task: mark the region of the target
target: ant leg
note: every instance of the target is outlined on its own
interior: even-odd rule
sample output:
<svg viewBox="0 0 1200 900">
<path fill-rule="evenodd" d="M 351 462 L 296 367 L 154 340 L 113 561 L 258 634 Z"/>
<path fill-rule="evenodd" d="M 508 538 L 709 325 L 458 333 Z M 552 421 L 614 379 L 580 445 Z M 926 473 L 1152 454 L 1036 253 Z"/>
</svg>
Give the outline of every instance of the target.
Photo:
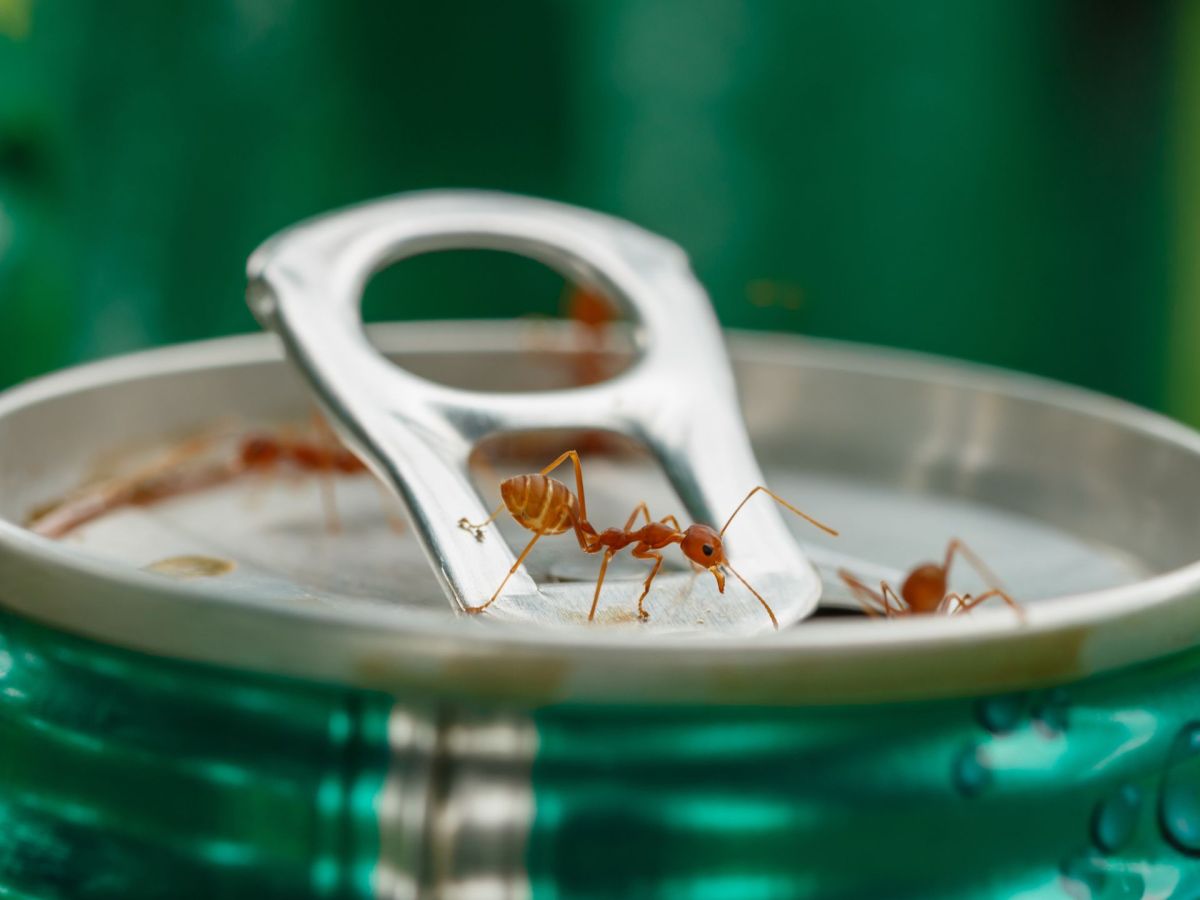
<svg viewBox="0 0 1200 900">
<path fill-rule="evenodd" d="M 650 516 L 646 502 L 642 500 L 635 508 L 627 520 L 622 530 L 627 532 L 631 529 L 639 513 L 643 514 L 647 525 L 651 521 Z"/>
<path fill-rule="evenodd" d="M 966 603 L 972 599 L 970 594 L 963 595 L 956 592 L 948 592 L 934 610 L 935 614 L 940 614 L 953 615 L 962 612 Z"/>
<path fill-rule="evenodd" d="M 574 468 L 577 485 L 577 493 L 580 509 L 580 517 L 584 520 L 588 520 L 581 463 L 579 455 L 576 450 L 569 450 L 560 455 L 557 459 L 541 471 L 540 475 L 547 475 L 570 458 Z"/>
<path fill-rule="evenodd" d="M 859 601 L 860 605 L 865 613 L 871 617 L 878 617 L 879 613 L 875 607 L 879 606 L 883 608 L 884 615 L 890 615 L 887 600 L 859 580 L 849 572 L 843 569 L 838 571 L 838 575 Z"/>
<path fill-rule="evenodd" d="M 678 532 L 683 531 L 682 527 L 677 519 L 674 515 L 668 515 L 659 520 L 662 523 L 669 524 Z"/>
<path fill-rule="evenodd" d="M 341 532 L 341 521 L 338 513 L 335 489 L 332 472 L 324 467 L 320 467 L 316 473 L 319 481 L 322 505 L 326 521 L 326 529 L 331 535 Z M 342 445 L 336 434 L 317 408 L 313 408 L 310 418 L 318 439 L 318 445 L 333 454 L 340 450 Z"/>
<path fill-rule="evenodd" d="M 654 559 L 655 563 L 645 581 L 642 592 L 637 603 L 639 620 L 645 621 L 649 619 L 649 613 L 645 611 L 643 604 L 653 582 L 660 570 L 664 560 L 663 554 L 654 551 L 643 544 L 639 544 L 630 552 L 633 557 L 641 559 Z"/>
<path fill-rule="evenodd" d="M 722 537 L 736 516 L 750 499 L 757 493 L 761 491 L 767 494 L 777 502 L 802 518 L 819 528 L 834 536 L 838 535 L 837 531 L 805 513 L 782 498 L 766 487 L 761 485 L 752 489 L 741 502 L 727 520 L 719 533 Z"/>
<path fill-rule="evenodd" d="M 34 510 L 26 520 L 26 527 L 43 537 L 61 539 L 77 529 L 116 510 L 129 506 L 144 506 L 231 480 L 242 472 L 236 460 L 220 462 L 208 467 L 197 465 L 193 472 L 186 467 L 213 447 L 214 437 L 207 432 L 187 439 L 150 462 L 125 475 L 117 476 L 78 488 L 59 499 Z"/>
<path fill-rule="evenodd" d="M 890 617 L 893 613 L 900 616 L 906 612 L 906 605 L 890 585 L 885 582 L 881 582 L 881 590 L 884 603 L 885 611 Z M 889 605 L 889 597 L 896 602 L 894 608 Z"/>
<path fill-rule="evenodd" d="M 325 516 L 327 533 L 338 534 L 341 530 L 341 522 L 338 512 L 334 485 L 331 473 L 323 469 L 317 473 L 322 506 Z"/>
<path fill-rule="evenodd" d="M 406 526 L 405 521 L 394 509 L 395 499 L 383 484 L 372 476 L 370 476 L 379 495 L 383 513 L 390 529 L 397 534 L 405 534 Z"/>
<path fill-rule="evenodd" d="M 588 617 L 589 622 L 593 621 L 596 611 L 601 589 L 605 576 L 608 564 L 615 552 L 612 548 L 605 550 L 596 584 L 593 600 Z"/>
<path fill-rule="evenodd" d="M 993 589 L 973 598 L 962 598 L 958 612 L 966 612 L 978 605 L 989 599 L 995 598 L 999 598 L 1011 608 L 1023 619 L 1024 617 L 1021 607 L 1005 592 L 999 589 Z"/>
<path fill-rule="evenodd" d="M 989 588 L 1004 591 L 1003 584 L 995 574 L 972 549 L 959 539 L 956 538 L 948 541 L 943 569 L 948 579 L 950 567 L 956 554 L 961 554 L 983 579 Z"/>
<path fill-rule="evenodd" d="M 483 611 L 493 603 L 497 599 L 507 582 L 515 572 L 519 568 L 542 534 L 536 533 L 532 539 L 519 556 L 495 592 L 489 600 L 481 605 L 473 607 L 468 606 L 464 608 L 467 613 L 472 614 L 477 614 Z"/>
<path fill-rule="evenodd" d="M 252 509 L 261 508 L 275 485 L 279 472 L 278 465 L 273 463 L 269 466 L 242 466 L 242 471 L 252 476 L 256 480 L 246 498 L 246 505 Z"/>
</svg>

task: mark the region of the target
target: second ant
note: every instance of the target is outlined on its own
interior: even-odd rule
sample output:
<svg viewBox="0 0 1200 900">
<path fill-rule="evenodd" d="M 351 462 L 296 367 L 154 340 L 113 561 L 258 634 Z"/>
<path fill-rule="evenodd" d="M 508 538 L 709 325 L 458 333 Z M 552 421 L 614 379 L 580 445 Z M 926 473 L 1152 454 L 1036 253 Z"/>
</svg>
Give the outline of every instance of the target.
<svg viewBox="0 0 1200 900">
<path fill-rule="evenodd" d="M 839 577 L 859 600 L 864 612 L 871 616 L 899 617 L 903 616 L 965 613 L 991 599 L 999 599 L 1023 617 L 1021 608 L 1004 589 L 997 587 L 999 581 L 978 555 L 959 539 L 951 539 L 947 545 L 944 559 L 941 564 L 930 562 L 917 565 L 908 574 L 900 589 L 899 596 L 887 582 L 881 582 L 879 591 L 873 590 L 847 570 L 839 570 Z M 986 591 L 976 596 L 948 591 L 948 579 L 951 566 L 957 555 L 962 555 L 990 587 Z"/>
</svg>

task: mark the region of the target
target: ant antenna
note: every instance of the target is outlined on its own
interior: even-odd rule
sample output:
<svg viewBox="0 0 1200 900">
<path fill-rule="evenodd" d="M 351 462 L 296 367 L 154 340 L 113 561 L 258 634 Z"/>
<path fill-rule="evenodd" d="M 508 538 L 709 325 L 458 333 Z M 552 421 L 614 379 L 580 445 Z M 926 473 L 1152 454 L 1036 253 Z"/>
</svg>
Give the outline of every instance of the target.
<svg viewBox="0 0 1200 900">
<path fill-rule="evenodd" d="M 761 491 L 767 494 L 780 504 L 815 526 L 833 536 L 838 536 L 839 532 L 831 527 L 824 524 L 800 510 L 764 486 L 760 485 L 751 490 L 736 508 L 718 534 L 722 537 L 732 521 L 745 505 L 757 492 Z"/>
<path fill-rule="evenodd" d="M 723 566 L 730 570 L 738 579 L 758 600 L 767 612 L 774 626 L 775 630 L 779 630 L 779 623 L 771 607 L 759 593 L 730 565 L 726 562 Z"/>
</svg>

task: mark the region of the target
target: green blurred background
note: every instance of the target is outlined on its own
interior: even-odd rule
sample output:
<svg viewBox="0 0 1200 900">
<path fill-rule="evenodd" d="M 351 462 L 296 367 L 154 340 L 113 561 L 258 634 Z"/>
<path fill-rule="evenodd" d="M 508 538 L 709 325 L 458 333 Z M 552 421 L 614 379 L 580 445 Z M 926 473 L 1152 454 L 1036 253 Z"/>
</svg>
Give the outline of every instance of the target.
<svg viewBox="0 0 1200 900">
<path fill-rule="evenodd" d="M 1192 344 L 1200 328 L 1200 269 L 1191 250 L 1200 234 L 1200 4 L 1102 0 L 530 0 L 520 3 L 299 2 L 288 0 L 0 2 L 0 386 L 79 360 L 175 341 L 255 329 L 242 298 L 244 258 L 261 239 L 300 218 L 374 196 L 432 186 L 480 186 L 545 196 L 612 212 L 669 236 L 688 249 L 726 324 L 875 342 L 985 361 L 1092 386 L 1200 423 L 1200 371 Z M 480 254 L 454 254 L 411 261 L 379 277 L 368 306 L 378 316 L 502 316 L 556 311 L 562 284 L 532 263 Z"/>
</svg>

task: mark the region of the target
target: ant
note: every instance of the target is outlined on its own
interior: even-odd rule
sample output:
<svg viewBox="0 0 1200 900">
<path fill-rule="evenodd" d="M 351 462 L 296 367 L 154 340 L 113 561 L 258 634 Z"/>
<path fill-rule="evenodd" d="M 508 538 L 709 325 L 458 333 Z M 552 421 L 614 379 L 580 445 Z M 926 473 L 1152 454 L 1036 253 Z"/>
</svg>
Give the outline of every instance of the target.
<svg viewBox="0 0 1200 900">
<path fill-rule="evenodd" d="M 162 501 L 218 486 L 247 474 L 274 474 L 286 465 L 301 471 L 322 475 L 322 497 L 328 529 L 333 533 L 340 529 L 330 478 L 335 474 L 354 475 L 368 471 L 359 459 L 339 444 L 324 421 L 319 419 L 317 440 L 260 433 L 241 438 L 231 454 L 202 463 L 195 462 L 213 443 L 212 436 L 199 436 L 186 441 L 140 469 L 81 489 L 62 499 L 34 511 L 29 518 L 28 528 L 43 536 L 58 539 L 93 521 L 121 508 L 150 506 Z M 393 528 L 399 530 L 403 525 L 389 516 Z"/>
<path fill-rule="evenodd" d="M 313 441 L 262 434 L 249 436 L 239 444 L 237 464 L 239 470 L 272 474 L 288 463 L 300 471 L 318 474 L 322 501 L 328 530 L 334 534 L 341 530 L 331 476 L 339 474 L 354 475 L 365 473 L 367 469 L 360 459 L 342 445 L 324 418 L 314 413 L 312 421 L 317 434 L 317 440 Z M 398 522 L 389 515 L 389 522 L 396 531 Z"/>
<path fill-rule="evenodd" d="M 947 591 L 949 571 L 956 554 L 961 554 L 988 584 L 994 585 L 1000 582 L 978 555 L 959 539 L 953 539 L 948 542 L 943 564 L 924 563 L 912 568 L 901 587 L 899 597 L 889 584 L 881 581 L 879 592 L 874 591 L 849 572 L 843 569 L 838 574 L 859 600 L 865 612 L 872 617 L 879 615 L 875 608 L 881 607 L 885 617 L 920 615 L 965 613 L 989 599 L 999 598 L 1021 616 L 1021 607 L 1003 590 L 994 586 L 978 596 Z"/>
<path fill-rule="evenodd" d="M 787 509 L 835 537 L 837 531 L 811 517 L 763 486 L 757 486 L 748 493 L 719 531 L 705 524 L 693 524 L 684 529 L 672 514 L 653 522 L 645 501 L 637 505 L 622 528 L 609 528 L 599 533 L 588 520 L 581 463 L 577 450 L 568 450 L 538 474 L 524 474 L 505 479 L 500 486 L 502 502 L 484 522 L 475 525 L 462 518 L 458 523 L 459 527 L 472 533 L 479 542 L 484 539 L 483 529 L 507 508 L 516 522 L 534 534 L 490 599 L 481 605 L 466 608 L 466 612 L 476 614 L 484 611 L 498 598 L 506 583 L 542 536 L 560 534 L 572 529 L 582 551 L 589 554 L 604 552 L 587 621 L 593 621 L 609 560 L 622 549 L 633 543 L 632 557 L 655 561 L 637 602 L 639 620 L 650 618 L 643 603 L 664 561 L 660 550 L 672 544 L 678 544 L 685 557 L 695 565 L 714 574 L 719 592 L 724 593 L 726 568 L 759 600 L 777 630 L 778 621 L 770 605 L 730 564 L 723 550 L 723 535 L 738 513 L 757 492 L 764 492 Z M 576 478 L 577 496 L 564 484 L 547 475 L 568 460 L 572 462 Z M 646 522 L 639 528 L 633 529 L 640 514 Z"/>
<path fill-rule="evenodd" d="M 209 438 L 201 436 L 187 440 L 150 463 L 127 475 L 110 478 L 79 488 L 62 498 L 34 509 L 27 518 L 26 527 L 39 535 L 54 539 L 64 538 L 79 528 L 116 510 L 128 507 L 144 507 L 166 499 L 217 486 L 230 480 L 236 473 L 227 463 L 217 462 L 202 466 L 188 463 L 206 449 L 210 442 Z"/>
</svg>

